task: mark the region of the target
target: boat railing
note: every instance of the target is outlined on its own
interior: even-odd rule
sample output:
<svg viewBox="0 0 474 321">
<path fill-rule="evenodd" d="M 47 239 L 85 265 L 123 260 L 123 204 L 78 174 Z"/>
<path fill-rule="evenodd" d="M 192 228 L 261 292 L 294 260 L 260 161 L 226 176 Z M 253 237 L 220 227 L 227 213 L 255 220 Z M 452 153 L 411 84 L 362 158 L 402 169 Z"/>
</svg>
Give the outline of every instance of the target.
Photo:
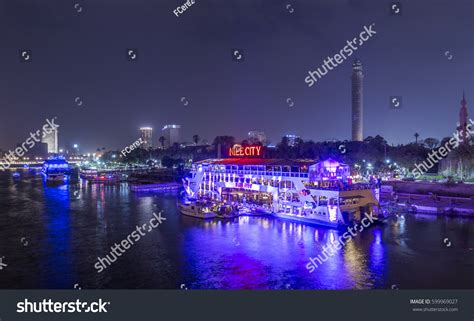
<svg viewBox="0 0 474 321">
<path fill-rule="evenodd" d="M 307 178 L 309 177 L 309 173 L 291 172 L 276 171 L 270 172 L 265 171 L 239 170 L 228 170 L 224 171 L 214 171 L 211 173 L 216 174 L 231 174 L 246 175 L 263 176 L 274 177 L 272 176 L 291 177 Z"/>
<path fill-rule="evenodd" d="M 375 189 L 377 186 L 374 184 L 352 184 L 354 185 L 334 186 L 309 186 L 306 188 L 311 189 L 325 190 L 336 191 L 345 191 L 362 190 L 366 190 Z"/>
</svg>

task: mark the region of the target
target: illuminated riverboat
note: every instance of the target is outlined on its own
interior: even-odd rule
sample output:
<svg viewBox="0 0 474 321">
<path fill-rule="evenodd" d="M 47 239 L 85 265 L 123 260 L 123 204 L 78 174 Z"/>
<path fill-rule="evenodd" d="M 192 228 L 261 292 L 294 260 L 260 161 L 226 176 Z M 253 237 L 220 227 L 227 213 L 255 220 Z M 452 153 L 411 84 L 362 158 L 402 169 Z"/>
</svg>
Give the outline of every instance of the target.
<svg viewBox="0 0 474 321">
<path fill-rule="evenodd" d="M 70 171 L 69 164 L 64 157 L 60 156 L 54 156 L 46 160 L 43 164 L 42 173 L 45 177 L 47 181 L 54 182 L 63 182 L 70 175 Z"/>
<path fill-rule="evenodd" d="M 330 159 L 318 162 L 313 160 L 288 160 L 253 158 L 210 159 L 194 163 L 190 176 L 184 183 L 187 196 L 187 200 L 210 201 L 217 205 L 226 205 L 235 206 L 254 213 L 268 214 L 283 218 L 332 227 L 341 227 L 361 220 L 365 214 L 371 214 L 376 218 L 380 218 L 382 214 L 379 203 L 379 188 L 376 184 L 358 183 L 353 183 L 350 174 L 350 170 L 348 165 Z"/>
</svg>

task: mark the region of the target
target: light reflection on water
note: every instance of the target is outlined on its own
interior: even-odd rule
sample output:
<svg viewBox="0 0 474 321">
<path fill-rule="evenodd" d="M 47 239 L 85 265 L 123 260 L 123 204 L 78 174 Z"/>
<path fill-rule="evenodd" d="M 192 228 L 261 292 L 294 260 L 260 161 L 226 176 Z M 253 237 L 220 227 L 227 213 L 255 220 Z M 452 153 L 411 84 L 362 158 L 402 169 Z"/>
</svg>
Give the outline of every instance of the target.
<svg viewBox="0 0 474 321">
<path fill-rule="evenodd" d="M 176 210 L 176 194 L 133 194 L 126 184 L 115 186 L 89 185 L 81 182 L 60 186 L 46 186 L 40 177 L 25 173 L 21 180 L 13 181 L 10 176 L 0 174 L 0 254 L 9 266 L 0 273 L 0 288 L 73 288 L 77 282 L 83 288 L 180 288 L 181 283 L 190 289 L 351 289 L 390 288 L 395 283 L 400 288 L 472 288 L 474 284 L 472 274 L 474 263 L 472 258 L 473 238 L 473 221 L 436 217 L 429 218 L 416 216 L 394 217 L 385 225 L 364 230 L 310 274 L 306 268 L 309 259 L 322 253 L 323 247 L 337 241 L 344 232 L 266 217 L 241 217 L 230 220 L 204 220 L 180 216 Z M 145 236 L 102 273 L 98 274 L 94 267 L 97 257 L 105 257 L 114 243 L 118 243 L 134 230 L 136 226 L 147 222 L 153 213 L 162 210 L 167 221 Z M 447 248 L 442 241 L 447 236 L 454 246 Z M 24 247 L 19 240 L 25 236 L 30 245 Z"/>
</svg>

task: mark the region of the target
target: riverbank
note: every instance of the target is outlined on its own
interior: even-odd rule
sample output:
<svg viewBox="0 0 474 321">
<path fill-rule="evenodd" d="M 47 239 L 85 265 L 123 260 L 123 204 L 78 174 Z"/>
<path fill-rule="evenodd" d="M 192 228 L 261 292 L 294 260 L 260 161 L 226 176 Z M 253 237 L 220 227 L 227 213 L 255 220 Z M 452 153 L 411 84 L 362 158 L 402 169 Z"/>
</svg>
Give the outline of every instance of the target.
<svg viewBox="0 0 474 321">
<path fill-rule="evenodd" d="M 392 192 L 394 193 L 381 193 L 381 199 L 382 203 L 408 210 L 409 212 L 416 213 L 420 213 L 437 215 L 456 216 L 471 218 L 474 218 L 474 201 L 472 198 L 454 197 L 420 194 L 402 193 Z"/>
<path fill-rule="evenodd" d="M 424 194 L 428 195 L 433 194 L 440 196 L 450 197 L 469 198 L 474 197 L 474 184 L 458 183 L 449 184 L 445 183 L 427 182 L 399 181 L 387 181 L 382 184 L 392 186 L 394 192 L 398 193 L 417 194 Z"/>
</svg>

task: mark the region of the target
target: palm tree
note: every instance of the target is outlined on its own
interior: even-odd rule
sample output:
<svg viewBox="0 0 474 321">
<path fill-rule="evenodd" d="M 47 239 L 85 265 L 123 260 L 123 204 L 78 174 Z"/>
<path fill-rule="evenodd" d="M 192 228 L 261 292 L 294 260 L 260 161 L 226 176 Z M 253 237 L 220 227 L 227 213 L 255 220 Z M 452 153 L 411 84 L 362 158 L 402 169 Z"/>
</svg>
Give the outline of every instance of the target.
<svg viewBox="0 0 474 321">
<path fill-rule="evenodd" d="M 196 145 L 197 145 L 200 139 L 199 135 L 195 134 L 192 138 L 195 144 Z"/>
<path fill-rule="evenodd" d="M 414 143 L 418 144 L 418 138 L 420 135 L 416 132 L 414 135 L 414 136 L 416 140 L 416 142 Z"/>
<path fill-rule="evenodd" d="M 438 139 L 434 138 L 426 138 L 424 141 L 424 145 L 425 145 L 430 149 L 434 149 L 438 146 L 439 146 L 440 141 Z"/>
<path fill-rule="evenodd" d="M 160 137 L 159 138 L 159 142 L 161 143 L 162 147 L 163 150 L 164 148 L 164 144 L 166 140 L 167 139 L 163 136 L 162 136 Z"/>
</svg>

